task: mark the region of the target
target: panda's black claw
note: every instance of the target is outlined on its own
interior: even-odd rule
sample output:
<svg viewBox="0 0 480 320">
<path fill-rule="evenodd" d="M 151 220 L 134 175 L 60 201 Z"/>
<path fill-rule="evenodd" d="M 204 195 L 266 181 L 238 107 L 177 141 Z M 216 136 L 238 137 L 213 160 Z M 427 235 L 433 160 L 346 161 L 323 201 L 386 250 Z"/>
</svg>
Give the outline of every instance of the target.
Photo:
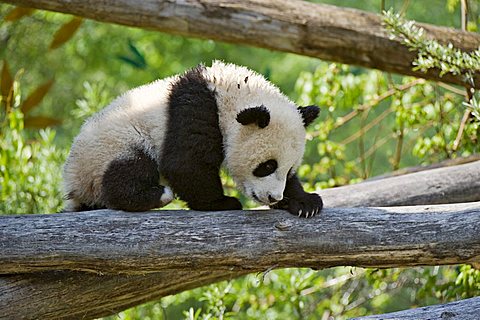
<svg viewBox="0 0 480 320">
<path fill-rule="evenodd" d="M 313 194 L 305 193 L 299 197 L 289 199 L 288 208 L 287 210 L 291 213 L 304 218 L 310 218 L 314 216 L 322 210 L 323 204 L 321 197 L 318 194 L 312 193 Z"/>
</svg>

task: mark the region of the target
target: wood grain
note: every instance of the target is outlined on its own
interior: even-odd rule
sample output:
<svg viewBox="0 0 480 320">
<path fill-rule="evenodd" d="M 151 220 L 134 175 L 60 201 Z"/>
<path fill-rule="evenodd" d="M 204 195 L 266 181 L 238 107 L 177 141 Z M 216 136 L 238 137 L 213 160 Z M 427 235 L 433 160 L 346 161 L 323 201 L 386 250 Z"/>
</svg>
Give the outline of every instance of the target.
<svg viewBox="0 0 480 320">
<path fill-rule="evenodd" d="M 386 319 L 405 320 L 478 320 L 480 313 L 480 297 L 476 297 L 467 299 L 440 305 L 436 305 L 401 311 L 392 313 L 355 318 L 351 320 L 382 320 Z"/>
<path fill-rule="evenodd" d="M 256 272 L 273 267 L 302 267 L 323 268 L 336 266 L 387 267 L 467 263 L 480 261 L 480 202 L 461 204 L 381 208 L 329 208 L 313 219 L 300 219 L 284 211 L 262 210 L 218 212 L 175 211 L 162 211 L 143 213 L 130 213 L 117 211 L 101 210 L 85 213 L 78 213 L 0 217 L 0 274 L 26 273 L 30 272 L 68 270 L 116 274 L 143 274 L 168 270 L 186 271 L 219 270 Z"/>
<path fill-rule="evenodd" d="M 326 207 L 336 207 L 347 206 L 351 207 L 372 206 L 395 206 L 425 204 L 435 204 L 480 201 L 480 161 L 477 161 L 455 166 L 439 168 L 376 180 L 367 181 L 357 184 L 322 190 L 318 192 L 322 197 Z"/>
<path fill-rule="evenodd" d="M 432 70 L 426 73 L 412 70 L 412 64 L 415 54 L 411 52 L 397 40 L 392 40 L 384 29 L 379 15 L 363 11 L 295 0 L 234 0 L 230 1 L 216 0 L 108 0 L 101 1 L 87 0 L 0 0 L 5 3 L 72 14 L 100 21 L 155 30 L 178 35 L 211 39 L 233 43 L 243 44 L 314 57 L 326 60 L 356 65 L 434 80 L 464 85 L 462 77 L 449 75 L 440 78 L 438 70 Z M 480 44 L 480 35 L 454 29 L 424 24 L 418 24 L 425 29 L 428 36 L 442 43 L 451 43 L 462 50 L 469 51 L 477 49 Z M 480 85 L 480 75 L 475 75 L 477 89 Z"/>
<path fill-rule="evenodd" d="M 469 203 L 434 207 L 328 209 L 312 220 L 300 220 L 282 211 L 258 212 L 228 212 L 206 213 L 187 211 L 174 212 L 128 213 L 101 211 L 88 213 L 0 217 L 0 287 L 0 319 L 90 319 L 115 313 L 138 304 L 206 284 L 237 277 L 252 272 L 260 272 L 272 267 L 295 266 L 322 268 L 331 265 L 358 265 L 379 266 L 479 262 L 480 203 Z M 319 191 L 328 207 L 347 206 L 395 205 L 399 200 L 423 204 L 480 200 L 479 183 L 480 161 L 462 165 L 436 169 L 349 186 Z M 204 250 L 213 257 L 210 265 L 198 250 Z M 188 241 L 181 245 L 176 256 L 176 241 Z M 168 266 L 158 258 L 165 257 L 173 264 Z M 225 261 L 220 260 L 222 255 L 228 256 Z M 37 271 L 58 269 L 67 271 Z"/>
<path fill-rule="evenodd" d="M 381 208 L 328 209 L 313 219 L 298 219 L 283 211 L 209 212 L 180 211 L 172 212 L 129 213 L 108 211 L 99 211 L 84 213 L 0 217 L 0 231 L 0 319 L 90 319 L 115 313 L 131 306 L 202 285 L 268 269 L 289 266 L 322 268 L 337 265 L 350 265 L 380 267 L 460 263 L 480 261 L 480 202 L 466 204 Z"/>
</svg>

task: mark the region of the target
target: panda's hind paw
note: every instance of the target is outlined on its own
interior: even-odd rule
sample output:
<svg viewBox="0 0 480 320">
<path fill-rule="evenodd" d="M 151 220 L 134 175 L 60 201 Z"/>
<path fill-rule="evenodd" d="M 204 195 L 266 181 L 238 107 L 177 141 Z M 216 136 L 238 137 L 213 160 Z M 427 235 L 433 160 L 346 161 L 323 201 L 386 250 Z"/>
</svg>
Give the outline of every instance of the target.
<svg viewBox="0 0 480 320">
<path fill-rule="evenodd" d="M 323 202 L 321 198 L 318 194 L 314 193 L 306 193 L 300 197 L 292 198 L 289 199 L 288 211 L 292 214 L 304 218 L 310 218 L 320 212 L 323 206 Z"/>
<path fill-rule="evenodd" d="M 170 187 L 166 186 L 165 186 L 163 190 L 163 192 L 160 198 L 160 202 L 159 207 L 161 207 L 165 206 L 170 203 L 174 199 L 174 195 L 172 190 Z"/>
</svg>

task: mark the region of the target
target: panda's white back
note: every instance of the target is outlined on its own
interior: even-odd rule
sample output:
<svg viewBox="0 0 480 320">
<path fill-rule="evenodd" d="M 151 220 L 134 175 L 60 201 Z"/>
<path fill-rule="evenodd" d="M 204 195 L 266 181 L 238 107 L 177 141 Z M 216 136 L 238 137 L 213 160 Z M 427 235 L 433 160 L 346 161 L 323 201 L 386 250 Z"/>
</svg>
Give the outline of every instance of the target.
<svg viewBox="0 0 480 320">
<path fill-rule="evenodd" d="M 112 103 L 86 121 L 72 144 L 71 151 L 64 168 L 64 189 L 68 198 L 74 198 L 67 201 L 66 211 L 70 211 L 80 203 L 91 205 L 97 202 L 101 194 L 101 187 L 103 174 L 112 160 L 128 156 L 132 146 L 140 146 L 155 159 L 160 154 L 166 128 L 168 101 L 168 92 L 169 86 L 176 77 L 172 77 L 153 82 L 133 89 L 116 98 Z M 75 192 L 74 197 L 69 194 Z"/>
</svg>

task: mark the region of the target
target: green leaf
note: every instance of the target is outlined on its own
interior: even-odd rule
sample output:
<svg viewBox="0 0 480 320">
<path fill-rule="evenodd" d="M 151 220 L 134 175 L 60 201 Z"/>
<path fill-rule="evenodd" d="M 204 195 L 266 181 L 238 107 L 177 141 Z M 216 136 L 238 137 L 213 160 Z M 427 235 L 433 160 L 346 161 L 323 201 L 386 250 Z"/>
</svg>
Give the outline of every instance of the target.
<svg viewBox="0 0 480 320">
<path fill-rule="evenodd" d="M 144 57 L 140 52 L 135 46 L 132 42 L 133 41 L 129 40 L 128 43 L 129 48 L 136 58 L 135 60 L 143 67 L 146 67 L 146 61 Z"/>
<path fill-rule="evenodd" d="M 117 56 L 118 59 L 128 64 L 140 69 L 142 69 L 146 66 L 144 66 L 142 64 L 135 60 L 129 57 L 125 56 L 121 55 L 123 56 Z"/>
</svg>

